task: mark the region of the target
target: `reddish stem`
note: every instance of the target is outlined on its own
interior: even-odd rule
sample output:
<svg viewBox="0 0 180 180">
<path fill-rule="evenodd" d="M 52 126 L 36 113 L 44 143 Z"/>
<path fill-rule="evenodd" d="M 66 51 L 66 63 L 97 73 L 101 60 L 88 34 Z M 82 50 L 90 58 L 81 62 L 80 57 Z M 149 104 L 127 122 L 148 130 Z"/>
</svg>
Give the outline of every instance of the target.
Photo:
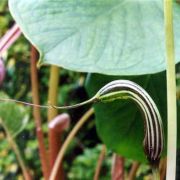
<svg viewBox="0 0 180 180">
<path fill-rule="evenodd" d="M 12 28 L 8 30 L 4 36 L 0 39 L 0 52 L 1 54 L 5 51 L 18 39 L 21 34 L 21 31 L 17 25 L 18 24 L 14 24 Z"/>
<path fill-rule="evenodd" d="M 124 178 L 124 158 L 119 156 L 115 154 L 113 156 L 112 172 L 112 178 L 110 179 L 115 180 L 123 180 Z"/>
<path fill-rule="evenodd" d="M 57 116 L 51 121 L 50 122 L 48 126 L 49 128 L 49 136 L 50 140 L 49 147 L 50 153 L 49 151 L 50 159 L 50 168 L 52 169 L 58 153 L 61 147 L 62 143 L 62 137 L 63 131 L 69 127 L 70 122 L 70 118 L 68 114 L 64 113 L 62 114 Z M 61 179 L 59 178 L 64 179 L 64 172 L 61 164 L 59 167 L 59 169 L 55 179 L 56 180 Z"/>
<path fill-rule="evenodd" d="M 160 163 L 159 167 L 160 171 L 160 178 L 161 180 L 165 180 L 166 174 L 166 167 L 167 159 L 165 158 L 161 160 Z"/>
<path fill-rule="evenodd" d="M 39 107 L 33 107 L 33 113 L 35 121 L 37 138 L 38 140 L 39 150 L 39 154 L 41 162 L 43 175 L 46 180 L 48 180 L 50 172 L 49 171 L 48 157 L 44 141 L 44 135 L 42 130 L 42 126 L 41 122 L 42 122 L 41 118 L 40 109 Z M 40 104 L 39 95 L 39 89 L 38 76 L 36 64 L 38 58 L 38 54 L 37 50 L 33 47 L 32 46 L 31 53 L 31 74 L 32 92 L 32 100 L 34 104 Z"/>
<path fill-rule="evenodd" d="M 134 180 L 136 176 L 136 173 L 140 165 L 140 163 L 135 161 L 134 161 L 131 168 L 128 176 L 128 180 Z"/>
<path fill-rule="evenodd" d="M 94 180 L 98 180 L 100 175 L 101 168 L 103 163 L 104 158 L 105 158 L 106 151 L 106 147 L 104 144 L 102 147 L 101 153 L 100 153 L 96 168 L 95 175 L 94 176 Z"/>
</svg>

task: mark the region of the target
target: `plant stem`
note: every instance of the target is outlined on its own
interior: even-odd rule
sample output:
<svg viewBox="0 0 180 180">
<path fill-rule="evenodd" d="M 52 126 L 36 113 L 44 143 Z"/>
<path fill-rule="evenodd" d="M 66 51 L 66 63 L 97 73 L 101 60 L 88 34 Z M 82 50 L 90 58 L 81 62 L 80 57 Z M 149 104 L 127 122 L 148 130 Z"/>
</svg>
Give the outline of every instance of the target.
<svg viewBox="0 0 180 180">
<path fill-rule="evenodd" d="M 35 121 L 37 138 L 38 140 L 39 150 L 39 154 L 41 162 L 43 175 L 45 179 L 46 180 L 48 180 L 49 174 L 49 166 L 47 153 L 44 141 L 44 135 L 42 131 L 42 123 L 41 125 L 42 120 L 40 112 L 40 108 L 34 106 L 33 109 L 33 113 Z M 39 89 L 38 76 L 36 64 L 38 58 L 38 54 L 37 50 L 33 47 L 32 46 L 31 53 L 31 76 L 32 94 L 32 99 L 34 104 L 40 104 L 39 95 Z"/>
<path fill-rule="evenodd" d="M 112 174 L 111 179 L 114 180 L 124 180 L 124 158 L 119 156 L 116 154 L 114 154 L 113 157 L 112 172 Z"/>
<path fill-rule="evenodd" d="M 20 152 L 18 147 L 13 138 L 9 135 L 8 136 L 8 140 L 11 146 L 14 151 L 14 152 L 16 155 L 16 157 L 22 170 L 23 174 L 25 180 L 31 180 L 33 179 L 30 174 L 25 164 Z"/>
<path fill-rule="evenodd" d="M 100 153 L 96 168 L 94 176 L 93 180 L 94 179 L 95 180 L 99 180 L 100 173 L 103 161 L 105 157 L 106 151 L 106 146 L 104 145 L 103 144 L 102 149 Z"/>
<path fill-rule="evenodd" d="M 160 176 L 158 168 L 152 168 L 152 170 L 153 180 L 160 180 Z"/>
<path fill-rule="evenodd" d="M 57 105 L 58 95 L 58 91 L 59 77 L 59 73 L 60 69 L 56 66 L 51 66 L 50 69 L 49 87 L 48 98 L 48 102 L 54 105 Z M 60 147 L 57 143 L 55 145 L 54 141 L 55 140 L 51 138 L 53 135 L 53 133 L 50 129 L 49 132 L 49 136 L 48 134 L 49 144 L 49 153 L 50 167 L 52 170 L 54 163 L 54 158 L 56 157 Z M 48 111 L 48 122 L 52 121 L 58 114 L 58 110 L 54 108 L 49 108 Z M 64 175 L 63 170 L 61 165 L 58 170 L 61 175 L 60 180 L 62 180 L 64 179 Z M 61 137 L 59 135 L 55 138 L 57 139 L 57 137 L 60 141 Z M 55 153 L 54 149 L 56 149 L 58 150 L 56 154 L 53 153 Z M 57 174 L 56 178 L 53 180 L 58 180 L 57 176 L 59 175 Z"/>
<path fill-rule="evenodd" d="M 59 78 L 59 68 L 56 66 L 51 66 L 50 71 L 49 87 L 48 98 L 48 102 L 54 105 L 57 105 L 58 90 Z M 48 111 L 48 121 L 50 121 L 55 117 L 57 116 L 58 112 L 58 110 L 54 108 L 49 108 Z"/>
<path fill-rule="evenodd" d="M 172 1 L 173 0 L 164 0 L 164 8 L 165 26 L 166 46 L 167 72 L 166 77 L 167 75 L 167 100 L 168 106 L 167 104 L 168 114 L 168 132 L 167 143 L 168 141 L 167 148 L 167 168 L 166 179 L 168 179 L 175 180 L 176 170 L 176 152 L 177 132 L 177 117 L 176 96 L 176 92 L 175 71 L 175 66 L 174 43 L 173 22 Z"/>
<path fill-rule="evenodd" d="M 6 133 L 7 137 L 7 139 L 16 156 L 18 162 L 22 170 L 23 175 L 25 180 L 32 180 L 32 178 L 28 170 L 28 169 L 25 164 L 20 152 L 18 147 L 14 139 L 9 132 L 8 129 L 1 119 L 0 118 L 0 122 Z"/>
<path fill-rule="evenodd" d="M 140 165 L 140 163 L 136 161 L 134 161 L 131 168 L 128 176 L 128 180 L 134 180 L 136 176 L 137 171 Z"/>
<path fill-rule="evenodd" d="M 63 134 L 65 130 L 69 127 L 70 121 L 70 116 L 68 114 L 64 113 L 57 116 L 50 122 L 49 122 L 48 126 L 49 132 L 49 138 L 50 138 L 49 142 L 50 142 L 49 146 L 51 147 L 49 152 L 50 156 L 50 165 L 51 169 L 52 169 L 57 157 L 57 155 L 60 149 L 61 149 L 62 143 Z M 64 172 L 62 166 L 59 166 L 58 172 L 56 176 L 56 179 L 59 180 L 60 178 L 63 179 L 64 177 Z M 61 178 L 60 176 L 61 174 Z"/>
<path fill-rule="evenodd" d="M 21 30 L 19 28 L 17 24 L 14 24 L 6 33 L 1 39 L 0 37 L 0 54 L 3 54 L 7 49 L 11 47 L 14 42 L 19 38 L 21 34 Z"/>
<path fill-rule="evenodd" d="M 49 180 L 54 180 L 56 176 L 59 166 L 61 163 L 68 146 L 76 134 L 82 126 L 89 118 L 94 112 L 93 108 L 92 108 L 88 110 L 77 123 L 68 136 L 65 141 L 63 145 L 62 146 L 61 150 L 59 152 L 55 163 L 50 176 Z"/>
<path fill-rule="evenodd" d="M 159 167 L 160 175 L 160 179 L 163 180 L 165 179 L 166 173 L 166 162 L 167 164 L 166 158 L 162 159 L 161 159 Z"/>
</svg>

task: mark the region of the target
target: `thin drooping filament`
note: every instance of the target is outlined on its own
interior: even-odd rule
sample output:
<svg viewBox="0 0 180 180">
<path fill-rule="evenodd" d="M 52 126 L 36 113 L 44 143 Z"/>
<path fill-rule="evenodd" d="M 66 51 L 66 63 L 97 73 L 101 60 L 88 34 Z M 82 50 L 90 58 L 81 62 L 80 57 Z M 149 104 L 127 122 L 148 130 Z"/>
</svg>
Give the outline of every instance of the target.
<svg viewBox="0 0 180 180">
<path fill-rule="evenodd" d="M 0 98 L 0 101 L 8 101 L 22 104 L 30 106 L 35 106 L 41 108 L 45 108 L 68 109 L 77 108 L 79 107 L 90 103 L 94 103 L 99 101 L 103 102 L 116 100 L 119 99 L 132 99 L 140 108 L 144 116 L 145 131 L 144 146 L 144 150 L 146 154 L 147 158 L 152 165 L 157 163 L 159 161 L 163 148 L 163 144 L 164 142 L 162 122 L 160 114 L 154 102 L 147 92 L 141 87 L 135 83 L 131 81 L 127 80 L 116 80 L 109 83 L 103 87 L 97 92 L 95 96 L 88 100 L 81 103 L 69 106 L 63 106 L 61 107 L 52 105 L 52 104 L 45 105 L 41 105 L 30 103 L 25 102 L 12 99 Z"/>
</svg>

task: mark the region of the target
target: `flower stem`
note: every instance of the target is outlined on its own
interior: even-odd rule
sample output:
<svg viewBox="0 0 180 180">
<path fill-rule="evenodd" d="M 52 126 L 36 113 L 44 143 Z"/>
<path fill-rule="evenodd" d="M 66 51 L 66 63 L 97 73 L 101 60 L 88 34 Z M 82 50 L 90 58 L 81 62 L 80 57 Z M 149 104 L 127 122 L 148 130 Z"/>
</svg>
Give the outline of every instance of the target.
<svg viewBox="0 0 180 180">
<path fill-rule="evenodd" d="M 60 69 L 59 71 L 60 68 L 56 66 L 51 66 L 50 69 L 50 74 L 49 85 L 48 100 L 51 104 L 56 105 L 57 105 L 58 88 L 59 78 L 59 73 Z M 50 108 L 49 110 L 48 108 L 48 121 L 50 121 L 55 117 L 57 116 L 58 112 L 58 110 L 54 108 Z"/>
<path fill-rule="evenodd" d="M 158 168 L 152 168 L 152 170 L 153 180 L 160 180 L 160 176 Z"/>
<path fill-rule="evenodd" d="M 177 128 L 177 117 L 176 96 L 176 92 L 175 71 L 175 62 L 174 47 L 174 43 L 173 22 L 173 15 L 172 4 L 172 0 L 164 0 L 164 7 L 165 27 L 166 48 L 167 70 L 167 75 L 166 73 L 167 81 L 167 106 L 168 112 L 167 110 L 168 116 L 168 124 L 167 151 L 167 168 L 166 179 L 168 179 L 175 180 L 176 168 L 176 156 Z"/>
</svg>

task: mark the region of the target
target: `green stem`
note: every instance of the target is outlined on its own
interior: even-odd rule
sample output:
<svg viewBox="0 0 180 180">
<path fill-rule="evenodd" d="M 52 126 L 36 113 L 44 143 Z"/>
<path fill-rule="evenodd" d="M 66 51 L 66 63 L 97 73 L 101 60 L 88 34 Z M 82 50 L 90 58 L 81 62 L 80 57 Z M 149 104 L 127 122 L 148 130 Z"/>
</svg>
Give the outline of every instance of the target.
<svg viewBox="0 0 180 180">
<path fill-rule="evenodd" d="M 48 102 L 54 105 L 57 105 L 58 90 L 59 76 L 59 68 L 56 66 L 51 66 L 50 71 L 49 87 L 48 98 Z M 58 110 L 54 108 L 50 108 L 52 109 L 48 109 L 48 121 L 51 121 L 56 115 L 57 117 L 58 111 Z"/>
<path fill-rule="evenodd" d="M 50 69 L 49 87 L 48 98 L 48 102 L 53 103 L 51 104 L 57 105 L 58 95 L 58 90 L 59 78 L 59 74 L 60 68 L 56 66 L 51 66 Z M 48 133 L 49 145 L 49 155 L 50 165 L 50 169 L 52 169 L 55 161 L 55 159 L 54 158 L 58 155 L 53 153 L 55 153 L 54 149 L 58 149 L 59 151 L 60 145 L 59 147 L 57 143 L 54 143 L 54 139 L 50 138 L 53 136 L 53 133 L 50 129 Z M 58 114 L 58 109 L 53 108 L 49 108 L 48 111 L 48 122 L 52 121 Z M 57 176 L 53 179 L 55 180 L 59 180 L 57 179 L 64 180 L 64 172 L 62 166 L 60 166 L 58 170 L 59 173 L 61 173 L 61 177 L 58 177 L 58 173 Z M 60 138 L 61 140 L 61 137 L 57 137 Z"/>
<path fill-rule="evenodd" d="M 22 156 L 21 155 L 20 151 L 15 141 L 8 130 L 8 129 L 1 119 L 0 118 L 0 122 L 4 129 L 6 133 L 7 137 L 7 139 L 16 156 L 16 157 L 21 169 L 25 180 L 32 180 L 32 178 L 29 172 L 27 167 L 26 166 Z"/>
<path fill-rule="evenodd" d="M 166 46 L 167 66 L 167 95 L 168 123 L 168 132 L 167 143 L 168 141 L 167 148 L 167 168 L 166 179 L 168 179 L 175 180 L 176 168 L 176 152 L 177 132 L 177 117 L 176 96 L 176 92 L 175 71 L 175 66 L 174 43 L 173 22 L 172 1 L 173 0 L 164 0 L 164 8 L 165 26 Z"/>
<path fill-rule="evenodd" d="M 14 151 L 14 152 L 16 155 L 16 157 L 22 170 L 23 174 L 25 180 L 31 180 L 32 178 L 27 168 L 26 167 L 26 166 L 20 152 L 18 147 L 17 145 L 11 136 L 8 136 L 8 139 L 11 146 Z"/>
<path fill-rule="evenodd" d="M 160 180 L 160 176 L 158 168 L 152 168 L 152 170 L 153 180 Z"/>
</svg>

